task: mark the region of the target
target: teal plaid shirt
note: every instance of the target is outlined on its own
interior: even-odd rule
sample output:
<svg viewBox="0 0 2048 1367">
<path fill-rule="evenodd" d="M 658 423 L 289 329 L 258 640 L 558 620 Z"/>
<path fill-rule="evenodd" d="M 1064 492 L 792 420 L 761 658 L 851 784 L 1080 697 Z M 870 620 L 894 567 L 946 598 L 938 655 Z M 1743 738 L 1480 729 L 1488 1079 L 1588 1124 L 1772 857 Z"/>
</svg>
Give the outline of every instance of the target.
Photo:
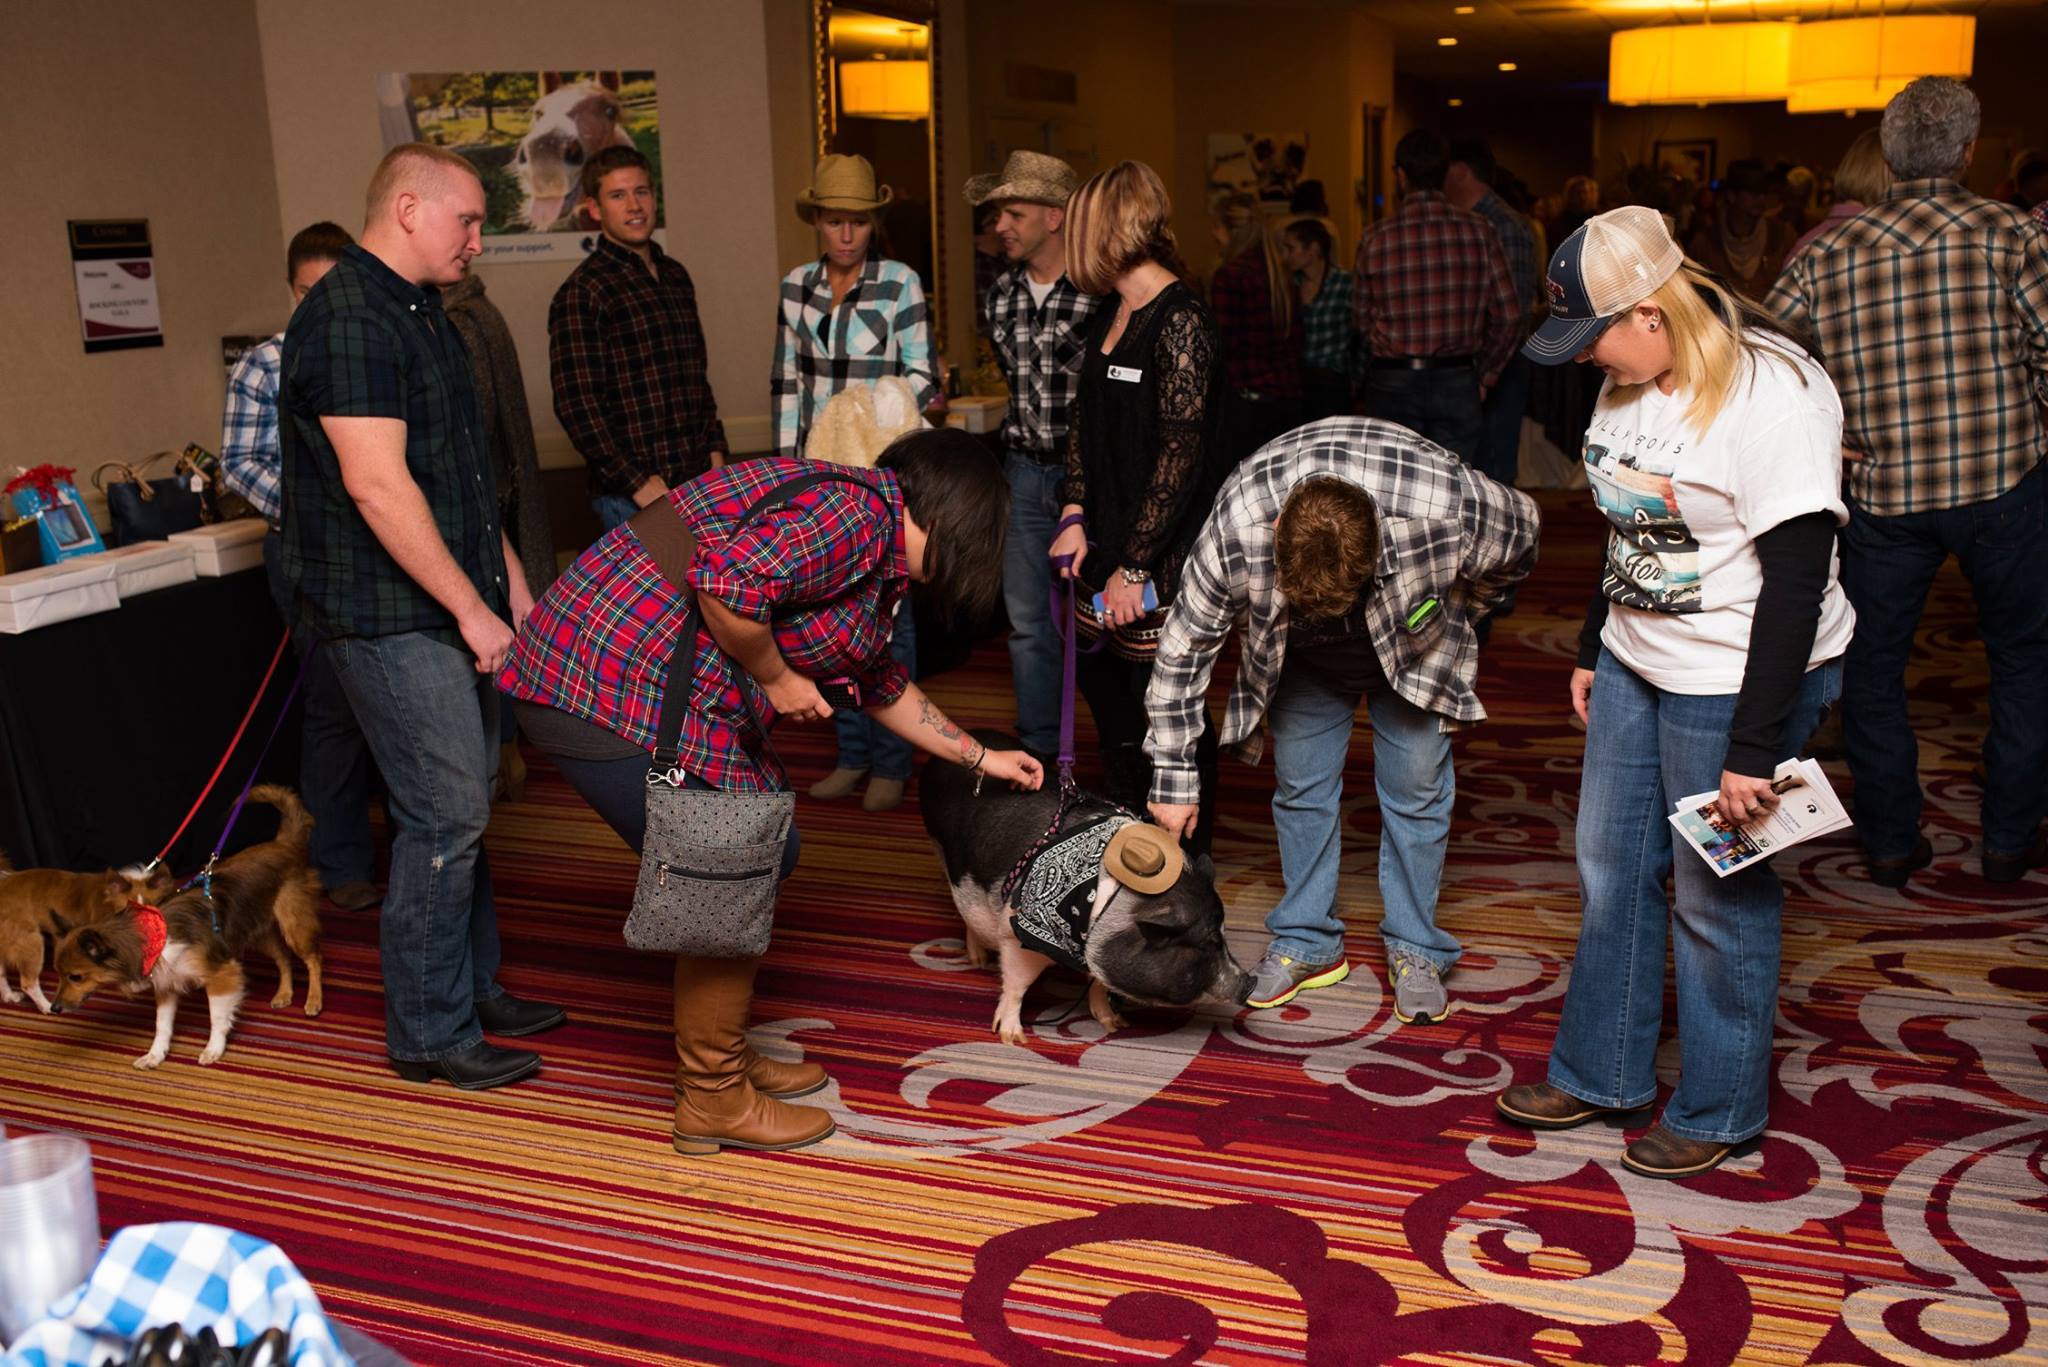
<svg viewBox="0 0 2048 1367">
<path fill-rule="evenodd" d="M 1821 234 L 1789 264 L 1766 302 L 1777 315 L 1813 327 L 1844 406 L 1844 444 L 1865 454 L 1846 466 L 1855 502 L 1876 516 L 1892 516 L 1985 502 L 2008 491 L 2043 459 L 2042 405 L 2048 405 L 2048 231 L 2016 207 L 1981 198 L 1950 179 L 1897 181 L 1883 201 Z"/>
<path fill-rule="evenodd" d="M 450 553 L 492 610 L 509 616 L 509 599 L 494 481 L 467 350 L 443 311 L 438 291 L 414 286 L 360 246 L 351 246 L 299 305 L 284 336 L 279 430 L 283 463 L 283 563 L 285 578 L 318 637 L 377 636 L 423 631 L 459 639 L 454 618 L 393 560 L 364 520 L 344 485 L 337 455 L 319 420 L 324 416 L 395 418 L 405 423 L 405 462 Z"/>
<path fill-rule="evenodd" d="M 1302 362 L 1305 367 L 1330 371 L 1356 379 L 1360 370 L 1361 348 L 1357 346 L 1352 317 L 1354 277 L 1351 271 L 1330 266 L 1326 271 L 1322 287 L 1314 300 L 1302 306 L 1299 311 L 1303 337 Z M 1302 276 L 1297 272 L 1294 279 L 1298 285 Z"/>
</svg>

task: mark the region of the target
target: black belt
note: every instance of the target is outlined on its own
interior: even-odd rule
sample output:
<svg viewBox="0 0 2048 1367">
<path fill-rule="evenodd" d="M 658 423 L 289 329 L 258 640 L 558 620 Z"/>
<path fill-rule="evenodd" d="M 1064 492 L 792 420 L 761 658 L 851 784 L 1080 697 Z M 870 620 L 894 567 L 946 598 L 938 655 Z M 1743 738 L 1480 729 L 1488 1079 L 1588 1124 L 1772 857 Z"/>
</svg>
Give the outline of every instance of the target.
<svg viewBox="0 0 2048 1367">
<path fill-rule="evenodd" d="M 1468 357 L 1373 357 L 1369 363 L 1371 369 L 1392 369 L 1414 371 L 1465 368 L 1474 367 L 1476 358 Z"/>
</svg>

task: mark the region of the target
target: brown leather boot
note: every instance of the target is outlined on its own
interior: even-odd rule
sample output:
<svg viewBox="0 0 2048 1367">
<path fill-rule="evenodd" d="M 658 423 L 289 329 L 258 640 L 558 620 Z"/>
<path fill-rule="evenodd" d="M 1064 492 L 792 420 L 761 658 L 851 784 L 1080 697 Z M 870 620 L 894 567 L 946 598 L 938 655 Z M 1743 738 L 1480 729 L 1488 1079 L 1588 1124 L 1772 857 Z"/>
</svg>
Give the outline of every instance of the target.
<svg viewBox="0 0 2048 1367">
<path fill-rule="evenodd" d="M 714 1155 L 723 1146 L 772 1151 L 800 1148 L 829 1136 L 836 1126 L 829 1113 L 816 1108 L 791 1106 L 760 1093 L 749 1080 L 745 1032 L 758 960 L 734 960 L 677 956 L 675 969 L 674 1012 L 678 1089 L 673 1136 L 675 1151 L 688 1156 Z"/>
<path fill-rule="evenodd" d="M 758 1093 L 775 1099 L 788 1100 L 812 1094 L 823 1089 L 831 1079 L 822 1067 L 812 1063 L 793 1063 L 777 1060 L 758 1053 L 749 1044 L 744 1052 L 746 1077 Z M 683 1091 L 680 1069 L 676 1087 L 678 1095 Z"/>
<path fill-rule="evenodd" d="M 1586 1102 L 1546 1082 L 1511 1086 L 1496 1098 L 1496 1109 L 1502 1117 L 1515 1123 L 1537 1129 L 1556 1130 L 1572 1128 L 1598 1119 L 1634 1115 L 1647 1110 L 1647 1106 L 1630 1109 L 1605 1107 Z"/>
</svg>

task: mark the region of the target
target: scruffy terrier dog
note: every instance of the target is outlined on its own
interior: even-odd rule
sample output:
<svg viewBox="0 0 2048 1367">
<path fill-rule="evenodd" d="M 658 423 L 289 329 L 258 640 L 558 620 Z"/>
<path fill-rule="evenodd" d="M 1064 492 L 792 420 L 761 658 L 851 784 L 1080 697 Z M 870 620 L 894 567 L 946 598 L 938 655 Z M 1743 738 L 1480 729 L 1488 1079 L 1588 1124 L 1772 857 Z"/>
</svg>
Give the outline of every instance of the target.
<svg viewBox="0 0 2048 1367">
<path fill-rule="evenodd" d="M 170 891 L 175 881 L 161 871 L 146 876 L 138 870 L 77 873 L 58 869 L 14 869 L 0 853 L 0 1003 L 15 1003 L 25 995 L 44 1014 L 53 1010 L 39 983 L 44 963 L 44 936 L 59 937 L 58 919 L 71 926 L 96 924 L 120 914 L 131 901 L 153 902 Z M 19 993 L 7 984 L 10 970 L 21 986 Z"/>
<path fill-rule="evenodd" d="M 313 821 L 296 795 L 284 787 L 265 785 L 251 790 L 250 799 L 277 807 L 282 819 L 277 837 L 227 858 L 212 872 L 211 899 L 201 886 L 175 894 L 158 909 L 140 905 L 96 926 L 65 926 L 55 954 L 60 982 L 55 1007 L 60 1011 L 78 1006 L 103 987 L 135 994 L 152 988 L 157 1006 L 154 1045 L 134 1065 L 145 1070 L 157 1067 L 167 1055 L 179 996 L 196 986 L 204 986 L 209 1002 L 211 1035 L 197 1062 L 209 1066 L 221 1057 L 246 987 L 241 958 L 249 949 L 262 948 L 278 966 L 280 983 L 271 1005 L 287 1008 L 294 998 L 288 949 L 304 962 L 308 976 L 305 1015 L 317 1017 L 323 1006 L 317 904 L 321 887 L 305 856 Z"/>
</svg>

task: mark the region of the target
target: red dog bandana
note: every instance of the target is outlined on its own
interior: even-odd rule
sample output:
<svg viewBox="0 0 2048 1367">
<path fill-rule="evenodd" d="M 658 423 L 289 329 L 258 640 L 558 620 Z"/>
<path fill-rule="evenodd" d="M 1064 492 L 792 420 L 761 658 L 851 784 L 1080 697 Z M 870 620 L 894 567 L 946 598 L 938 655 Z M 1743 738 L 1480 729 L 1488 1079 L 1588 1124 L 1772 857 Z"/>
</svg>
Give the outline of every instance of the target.
<svg viewBox="0 0 2048 1367">
<path fill-rule="evenodd" d="M 167 939 L 167 925 L 159 908 L 134 902 L 132 909 L 138 930 L 141 936 L 144 950 L 141 967 L 142 976 L 148 977 L 160 961 Z"/>
</svg>

